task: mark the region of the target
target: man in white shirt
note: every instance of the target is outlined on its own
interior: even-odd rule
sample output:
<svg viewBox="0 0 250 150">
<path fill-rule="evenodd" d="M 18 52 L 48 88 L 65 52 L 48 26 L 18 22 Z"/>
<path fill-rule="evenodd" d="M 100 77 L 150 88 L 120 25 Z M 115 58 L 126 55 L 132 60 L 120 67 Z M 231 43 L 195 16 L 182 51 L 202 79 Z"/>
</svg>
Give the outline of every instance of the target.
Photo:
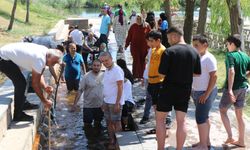
<svg viewBox="0 0 250 150">
<path fill-rule="evenodd" d="M 201 75 L 197 77 L 193 77 L 192 92 L 192 97 L 194 101 L 196 107 L 195 114 L 197 124 L 199 133 L 199 137 L 200 141 L 198 143 L 194 144 L 192 149 L 201 150 L 199 149 L 206 150 L 207 150 L 209 146 L 211 146 L 209 134 L 210 130 L 209 112 L 217 95 L 217 90 L 216 83 L 217 77 L 216 73 L 217 69 L 217 62 L 215 58 L 208 50 L 208 42 L 205 36 L 199 35 L 195 35 L 193 38 L 193 45 L 197 50 L 200 56 L 201 68 Z"/>
<path fill-rule="evenodd" d="M 82 32 L 82 30 L 81 32 L 78 28 L 78 26 L 75 26 L 74 30 L 70 32 L 70 37 L 71 37 L 73 42 L 76 44 L 77 48 L 77 52 L 81 54 L 83 46 L 83 40 L 84 36 Z"/>
<path fill-rule="evenodd" d="M 121 129 L 121 119 L 122 105 L 124 105 L 123 90 L 124 77 L 124 73 L 122 69 L 118 66 L 113 63 L 111 54 L 108 52 L 104 52 L 102 53 L 101 53 L 99 58 L 106 68 L 104 75 L 103 83 L 104 85 L 103 93 L 104 97 L 104 103 L 103 107 L 104 111 L 104 115 L 107 121 L 110 140 L 110 144 L 109 146 L 113 148 L 115 145 L 115 132 L 122 130 Z"/>
<path fill-rule="evenodd" d="M 46 108 L 51 108 L 52 102 L 44 96 L 43 91 L 44 89 L 47 93 L 51 93 L 54 89 L 50 86 L 46 85 L 43 75 L 42 75 L 46 66 L 50 67 L 54 65 L 59 62 L 59 61 L 62 56 L 62 52 L 56 49 L 49 49 L 44 46 L 39 45 L 32 43 L 12 43 L 4 46 L 0 48 L 0 71 L 4 73 L 4 74 L 11 79 L 15 87 L 14 92 L 14 105 L 15 107 L 14 112 L 14 116 L 13 121 L 32 121 L 33 117 L 25 114 L 23 111 L 23 107 L 25 100 L 26 80 L 21 71 L 21 69 L 27 70 L 32 72 L 32 86 L 34 90 L 43 103 Z"/>
</svg>

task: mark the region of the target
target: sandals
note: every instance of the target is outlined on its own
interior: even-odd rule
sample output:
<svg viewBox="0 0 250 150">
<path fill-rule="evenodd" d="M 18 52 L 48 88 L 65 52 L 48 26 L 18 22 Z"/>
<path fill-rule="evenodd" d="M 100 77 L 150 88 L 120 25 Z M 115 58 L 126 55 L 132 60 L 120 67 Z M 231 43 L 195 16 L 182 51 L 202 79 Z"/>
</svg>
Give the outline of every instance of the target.
<svg viewBox="0 0 250 150">
<path fill-rule="evenodd" d="M 245 148 L 245 145 L 242 145 L 238 142 L 240 141 L 234 141 L 236 142 L 232 142 L 231 144 L 241 148 Z"/>
</svg>

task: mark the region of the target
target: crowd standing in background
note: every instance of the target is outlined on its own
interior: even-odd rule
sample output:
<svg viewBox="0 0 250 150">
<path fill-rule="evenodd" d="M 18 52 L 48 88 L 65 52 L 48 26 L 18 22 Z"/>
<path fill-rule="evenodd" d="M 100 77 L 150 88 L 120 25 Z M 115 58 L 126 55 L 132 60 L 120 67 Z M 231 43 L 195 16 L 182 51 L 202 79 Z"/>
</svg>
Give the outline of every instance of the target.
<svg viewBox="0 0 250 150">
<path fill-rule="evenodd" d="M 44 97 L 43 92 L 51 93 L 52 88 L 44 83 L 43 74 L 45 66 L 51 67 L 62 59 L 65 66 L 64 76 L 68 92 L 72 94 L 73 90 L 77 92 L 72 110 L 76 110 L 78 102 L 83 92 L 83 117 L 84 127 L 102 127 L 102 122 L 104 117 L 107 124 L 109 139 L 109 148 L 114 149 L 116 141 L 115 133 L 122 130 L 133 130 L 129 123 L 135 104 L 132 92 L 134 83 L 141 83 L 145 86 L 146 100 L 144 111 L 140 124 L 149 122 L 150 109 L 152 105 L 155 113 L 156 128 L 146 132 L 150 134 L 157 134 L 157 150 L 164 150 L 165 144 L 165 139 L 169 136 L 167 131 L 171 126 L 172 120 L 170 115 L 173 108 L 175 113 L 177 125 L 176 130 L 176 150 L 182 150 L 187 134 L 186 125 L 186 116 L 191 96 L 195 105 L 195 119 L 198 127 L 199 141 L 192 145 L 193 149 L 206 150 L 212 145 L 210 141 L 210 129 L 209 112 L 213 105 L 218 92 L 216 84 L 217 78 L 217 62 L 215 58 L 209 51 L 209 42 L 205 35 L 197 35 L 193 36 L 192 46 L 185 43 L 182 30 L 174 26 L 170 27 L 165 12 L 156 17 L 154 12 L 142 9 L 140 13 L 133 11 L 128 16 L 122 5 L 117 5 L 117 9 L 113 14 L 110 6 L 106 3 L 101 9 L 101 17 L 100 36 L 95 35 L 91 23 L 88 30 L 82 31 L 76 26 L 69 26 L 68 40 L 63 42 L 66 54 L 59 51 L 62 47 L 52 50 L 45 47 L 29 43 L 15 43 L 4 46 L 0 49 L 0 71 L 7 75 L 12 81 L 15 87 L 14 96 L 15 105 L 14 116 L 14 121 L 30 121 L 34 119 L 22 111 L 28 108 L 33 108 L 34 105 L 27 102 L 24 93 L 26 82 L 21 72 L 20 67 L 32 72 L 32 84 L 35 91 L 46 107 L 51 107 L 52 103 Z M 226 65 L 226 80 L 223 93 L 219 106 L 221 119 L 228 136 L 224 144 L 233 144 L 239 147 L 245 147 L 245 124 L 242 116 L 244 105 L 250 67 L 250 57 L 240 50 L 241 42 L 237 34 L 226 38 L 227 50 L 225 61 Z M 129 46 L 133 62 L 131 72 L 128 68 L 124 57 L 118 58 L 115 64 L 109 50 L 109 36 L 112 26 L 115 36 L 118 53 L 125 53 Z M 227 111 L 234 104 L 239 136 L 237 140 L 233 137 Z M 100 70 L 103 64 L 105 71 Z"/>
</svg>

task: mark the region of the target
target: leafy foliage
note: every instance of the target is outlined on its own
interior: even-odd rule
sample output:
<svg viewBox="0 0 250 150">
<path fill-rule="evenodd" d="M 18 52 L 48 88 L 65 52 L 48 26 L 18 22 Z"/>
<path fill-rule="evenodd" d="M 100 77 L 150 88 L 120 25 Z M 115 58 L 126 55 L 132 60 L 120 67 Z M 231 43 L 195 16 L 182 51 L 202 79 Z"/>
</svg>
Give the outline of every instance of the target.
<svg viewBox="0 0 250 150">
<path fill-rule="evenodd" d="M 215 1 L 211 0 L 209 1 L 209 5 L 211 8 L 211 21 L 209 26 L 213 33 L 214 32 L 222 34 L 226 34 L 230 33 L 230 24 L 229 11 L 225 0 L 217 0 Z"/>
</svg>

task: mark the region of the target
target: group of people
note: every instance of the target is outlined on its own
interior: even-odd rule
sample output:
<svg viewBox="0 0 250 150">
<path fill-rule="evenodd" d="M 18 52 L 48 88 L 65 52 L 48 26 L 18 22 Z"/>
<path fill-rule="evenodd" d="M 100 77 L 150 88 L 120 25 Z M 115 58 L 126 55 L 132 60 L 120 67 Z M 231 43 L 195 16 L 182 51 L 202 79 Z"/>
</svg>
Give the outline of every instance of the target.
<svg viewBox="0 0 250 150">
<path fill-rule="evenodd" d="M 14 113 L 14 121 L 30 121 L 34 118 L 26 114 L 22 111 L 33 104 L 27 103 L 25 96 L 26 81 L 20 70 L 24 69 L 32 72 L 32 85 L 36 93 L 46 107 L 50 108 L 53 103 L 44 96 L 43 92 L 51 93 L 54 89 L 46 84 L 42 75 L 47 65 L 52 69 L 54 64 L 59 63 L 65 65 L 65 77 L 67 88 L 69 92 L 73 90 L 77 91 L 73 107 L 75 109 L 82 93 L 84 105 L 83 111 L 83 115 L 84 126 L 91 126 L 102 127 L 103 116 L 106 119 L 110 141 L 110 147 L 115 147 L 115 132 L 122 130 L 121 124 L 124 125 L 123 129 L 125 130 L 128 123 L 128 116 L 135 103 L 134 104 L 132 93 L 132 83 L 139 81 L 143 81 L 144 85 L 147 85 L 147 92 L 145 110 L 141 123 L 146 123 L 149 119 L 149 111 L 152 105 L 155 111 L 156 129 L 150 133 L 156 133 L 158 150 L 163 150 L 165 146 L 165 140 L 168 136 L 166 128 L 166 123 L 169 118 L 168 116 L 174 108 L 176 115 L 177 128 L 176 131 L 176 149 L 181 150 L 184 144 L 187 132 L 186 127 L 186 115 L 191 96 L 195 105 L 195 118 L 197 123 L 199 134 L 199 142 L 193 144 L 193 149 L 201 150 L 206 150 L 211 145 L 210 138 L 210 129 L 209 112 L 217 95 L 217 89 L 216 85 L 217 75 L 217 63 L 215 58 L 208 50 L 208 39 L 203 35 L 197 35 L 193 36 L 192 46 L 185 43 L 182 30 L 176 27 L 169 27 L 164 12 L 160 16 L 161 20 L 157 24 L 154 17 L 154 13 L 150 12 L 146 15 L 134 15 L 129 18 L 136 16 L 136 23 L 129 25 L 128 34 L 126 30 L 127 26 L 126 13 L 119 4 L 118 10 L 114 13 L 113 21 L 108 14 L 107 6 L 102 8 L 102 21 L 100 31 L 100 36 L 97 40 L 92 41 L 96 36 L 90 31 L 84 42 L 88 44 L 83 44 L 83 33 L 76 28 L 71 28 L 69 36 L 73 42 L 69 43 L 66 48 L 68 53 L 63 54 L 64 50 L 60 47 L 56 49 L 49 49 L 43 46 L 30 43 L 14 43 L 3 46 L 0 50 L 0 71 L 12 80 L 15 88 L 14 93 L 15 108 Z M 219 107 L 222 121 L 228 135 L 225 144 L 230 143 L 241 147 L 245 147 L 244 137 L 245 129 L 245 125 L 242 116 L 245 99 L 246 89 L 248 85 L 247 77 L 249 76 L 250 66 L 250 59 L 245 53 L 240 50 L 241 42 L 237 35 L 233 35 L 226 39 L 227 48 L 226 59 L 226 80 L 223 93 Z M 86 57 L 83 52 L 85 48 L 92 52 L 92 44 L 98 43 L 103 46 L 103 50 L 107 48 L 108 38 L 112 23 L 118 47 L 117 52 L 123 52 L 129 45 L 133 59 L 133 67 L 132 72 L 127 68 L 126 61 L 122 59 L 118 59 L 116 64 L 109 52 L 104 50 L 99 54 L 98 58 L 93 60 L 92 69 L 88 71 L 86 67 Z M 235 105 L 235 111 L 238 124 L 239 135 L 237 140 L 233 137 L 227 112 L 231 105 Z M 101 71 L 102 64 L 106 67 L 105 72 Z M 61 58 L 63 62 L 59 62 Z M 83 76 L 81 80 L 81 73 Z"/>
</svg>

